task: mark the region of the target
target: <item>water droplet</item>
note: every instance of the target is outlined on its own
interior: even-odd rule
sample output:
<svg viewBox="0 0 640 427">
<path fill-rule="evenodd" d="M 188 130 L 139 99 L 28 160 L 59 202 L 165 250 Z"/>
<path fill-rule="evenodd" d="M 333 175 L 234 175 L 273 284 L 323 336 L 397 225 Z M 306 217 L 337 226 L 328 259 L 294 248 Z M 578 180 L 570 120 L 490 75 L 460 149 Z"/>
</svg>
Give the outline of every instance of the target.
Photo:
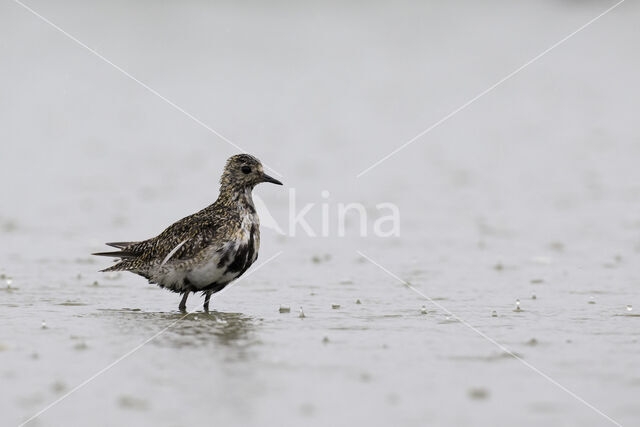
<svg viewBox="0 0 640 427">
<path fill-rule="evenodd" d="M 493 310 L 495 311 L 492 311 L 492 317 L 498 317 L 497 311 Z"/>
<path fill-rule="evenodd" d="M 10 279 L 6 279 L 6 283 L 9 288 L 12 283 L 12 279 L 8 278 Z"/>
<path fill-rule="evenodd" d="M 194 320 L 198 320 L 198 316 L 197 315 L 193 317 Z"/>
<path fill-rule="evenodd" d="M 520 300 L 518 299 L 516 299 L 516 306 L 514 310 L 514 311 L 518 312 L 521 311 L 520 302 Z"/>
<path fill-rule="evenodd" d="M 427 309 L 425 305 L 424 304 L 421 308 L 421 314 L 427 314 Z"/>
<path fill-rule="evenodd" d="M 632 304 L 631 306 L 630 304 L 626 306 L 626 310 L 629 311 L 629 312 L 633 310 Z"/>
<path fill-rule="evenodd" d="M 595 298 L 596 297 L 591 296 L 589 299 L 588 304 L 594 304 L 596 303 Z"/>
<path fill-rule="evenodd" d="M 302 307 L 300 307 L 299 314 L 299 318 L 303 318 L 307 317 L 305 315 Z"/>
<path fill-rule="evenodd" d="M 361 300 L 359 299 L 357 299 L 356 302 L 356 304 L 361 304 Z"/>
<path fill-rule="evenodd" d="M 44 319 L 41 324 L 41 328 L 43 329 L 47 329 L 46 321 Z"/>
</svg>

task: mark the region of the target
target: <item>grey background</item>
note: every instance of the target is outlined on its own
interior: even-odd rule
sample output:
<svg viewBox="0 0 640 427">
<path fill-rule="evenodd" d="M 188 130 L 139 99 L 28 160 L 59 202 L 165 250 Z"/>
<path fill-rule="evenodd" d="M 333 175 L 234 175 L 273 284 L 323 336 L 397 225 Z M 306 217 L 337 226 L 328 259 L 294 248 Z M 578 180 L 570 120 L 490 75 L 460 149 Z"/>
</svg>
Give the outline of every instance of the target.
<svg viewBox="0 0 640 427">
<path fill-rule="evenodd" d="M 611 1 L 358 2 L 133 2 L 28 1 L 29 6 L 283 174 L 282 180 L 297 191 L 298 203 L 321 202 L 320 191 L 329 189 L 332 210 L 337 202 L 362 202 L 374 217 L 377 202 L 394 202 L 401 209 L 401 236 L 391 239 L 357 236 L 357 222 L 352 222 L 347 238 L 287 237 L 264 228 L 260 262 L 283 250 L 273 262 L 213 299 L 217 314 L 190 316 L 33 421 L 31 425 L 145 425 L 178 426 L 227 423 L 234 425 L 541 425 L 608 425 L 603 417 L 358 256 L 360 250 L 623 425 L 636 425 L 640 417 L 638 362 L 640 143 L 637 127 L 640 8 L 634 1 L 625 3 L 409 147 L 359 179 L 356 174 L 615 3 Z M 18 424 L 176 320 L 177 297 L 131 275 L 99 275 L 109 261 L 89 258 L 105 241 L 149 238 L 174 221 L 214 201 L 224 159 L 238 151 L 12 1 L 0 3 L 0 273 L 4 274 L 0 287 L 0 412 L 5 426 Z M 287 227 L 288 189 L 264 185 L 255 189 L 280 225 Z M 308 221 L 319 229 L 320 209 L 316 205 Z M 292 306 L 291 314 L 278 314 L 279 305 Z M 195 310 L 201 300 L 192 297 L 189 307 Z M 513 312 L 516 298 L 524 311 Z M 296 317 L 301 305 L 308 317 Z"/>
</svg>

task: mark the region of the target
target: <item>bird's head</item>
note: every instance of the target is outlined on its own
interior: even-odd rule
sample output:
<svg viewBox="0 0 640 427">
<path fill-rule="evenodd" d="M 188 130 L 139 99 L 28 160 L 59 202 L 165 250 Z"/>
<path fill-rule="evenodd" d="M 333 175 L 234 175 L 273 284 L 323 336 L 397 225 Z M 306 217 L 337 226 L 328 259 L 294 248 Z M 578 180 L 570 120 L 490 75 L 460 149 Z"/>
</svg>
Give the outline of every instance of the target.
<svg viewBox="0 0 640 427">
<path fill-rule="evenodd" d="M 231 157 L 227 160 L 220 182 L 223 188 L 232 188 L 239 189 L 252 188 L 256 185 L 262 182 L 269 182 L 282 186 L 282 182 L 266 174 L 260 161 L 256 158 L 248 154 L 239 154 Z"/>
</svg>

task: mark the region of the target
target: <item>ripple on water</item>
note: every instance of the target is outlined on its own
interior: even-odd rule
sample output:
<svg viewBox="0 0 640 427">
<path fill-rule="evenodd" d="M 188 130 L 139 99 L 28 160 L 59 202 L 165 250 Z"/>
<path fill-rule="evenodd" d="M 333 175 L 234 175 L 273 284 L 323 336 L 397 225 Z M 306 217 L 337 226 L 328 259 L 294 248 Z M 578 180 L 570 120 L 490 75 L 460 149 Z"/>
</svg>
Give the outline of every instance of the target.
<svg viewBox="0 0 640 427">
<path fill-rule="evenodd" d="M 455 361 L 482 362 L 495 362 L 504 360 L 508 360 L 518 358 L 524 358 L 521 354 L 511 351 L 512 352 L 503 351 L 501 352 L 495 352 L 488 355 L 472 355 L 450 356 L 449 359 Z"/>
<path fill-rule="evenodd" d="M 63 306 L 85 306 L 88 304 L 76 301 L 67 300 L 67 301 L 60 303 L 56 304 L 58 305 Z"/>
</svg>

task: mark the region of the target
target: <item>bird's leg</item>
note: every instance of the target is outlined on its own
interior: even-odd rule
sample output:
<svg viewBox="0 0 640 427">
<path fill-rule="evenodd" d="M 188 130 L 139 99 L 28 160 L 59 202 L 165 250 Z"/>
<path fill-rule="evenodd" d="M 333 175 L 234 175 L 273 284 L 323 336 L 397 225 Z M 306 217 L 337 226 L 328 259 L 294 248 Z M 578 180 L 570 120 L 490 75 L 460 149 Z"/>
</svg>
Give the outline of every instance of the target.
<svg viewBox="0 0 640 427">
<path fill-rule="evenodd" d="M 184 313 L 185 311 L 186 313 L 186 303 L 189 293 L 189 291 L 185 291 L 182 299 L 179 305 L 179 310 Z"/>
<path fill-rule="evenodd" d="M 209 305 L 210 299 L 212 292 L 210 291 L 206 291 L 205 296 L 205 298 L 203 308 L 205 312 L 209 312 Z"/>
</svg>

